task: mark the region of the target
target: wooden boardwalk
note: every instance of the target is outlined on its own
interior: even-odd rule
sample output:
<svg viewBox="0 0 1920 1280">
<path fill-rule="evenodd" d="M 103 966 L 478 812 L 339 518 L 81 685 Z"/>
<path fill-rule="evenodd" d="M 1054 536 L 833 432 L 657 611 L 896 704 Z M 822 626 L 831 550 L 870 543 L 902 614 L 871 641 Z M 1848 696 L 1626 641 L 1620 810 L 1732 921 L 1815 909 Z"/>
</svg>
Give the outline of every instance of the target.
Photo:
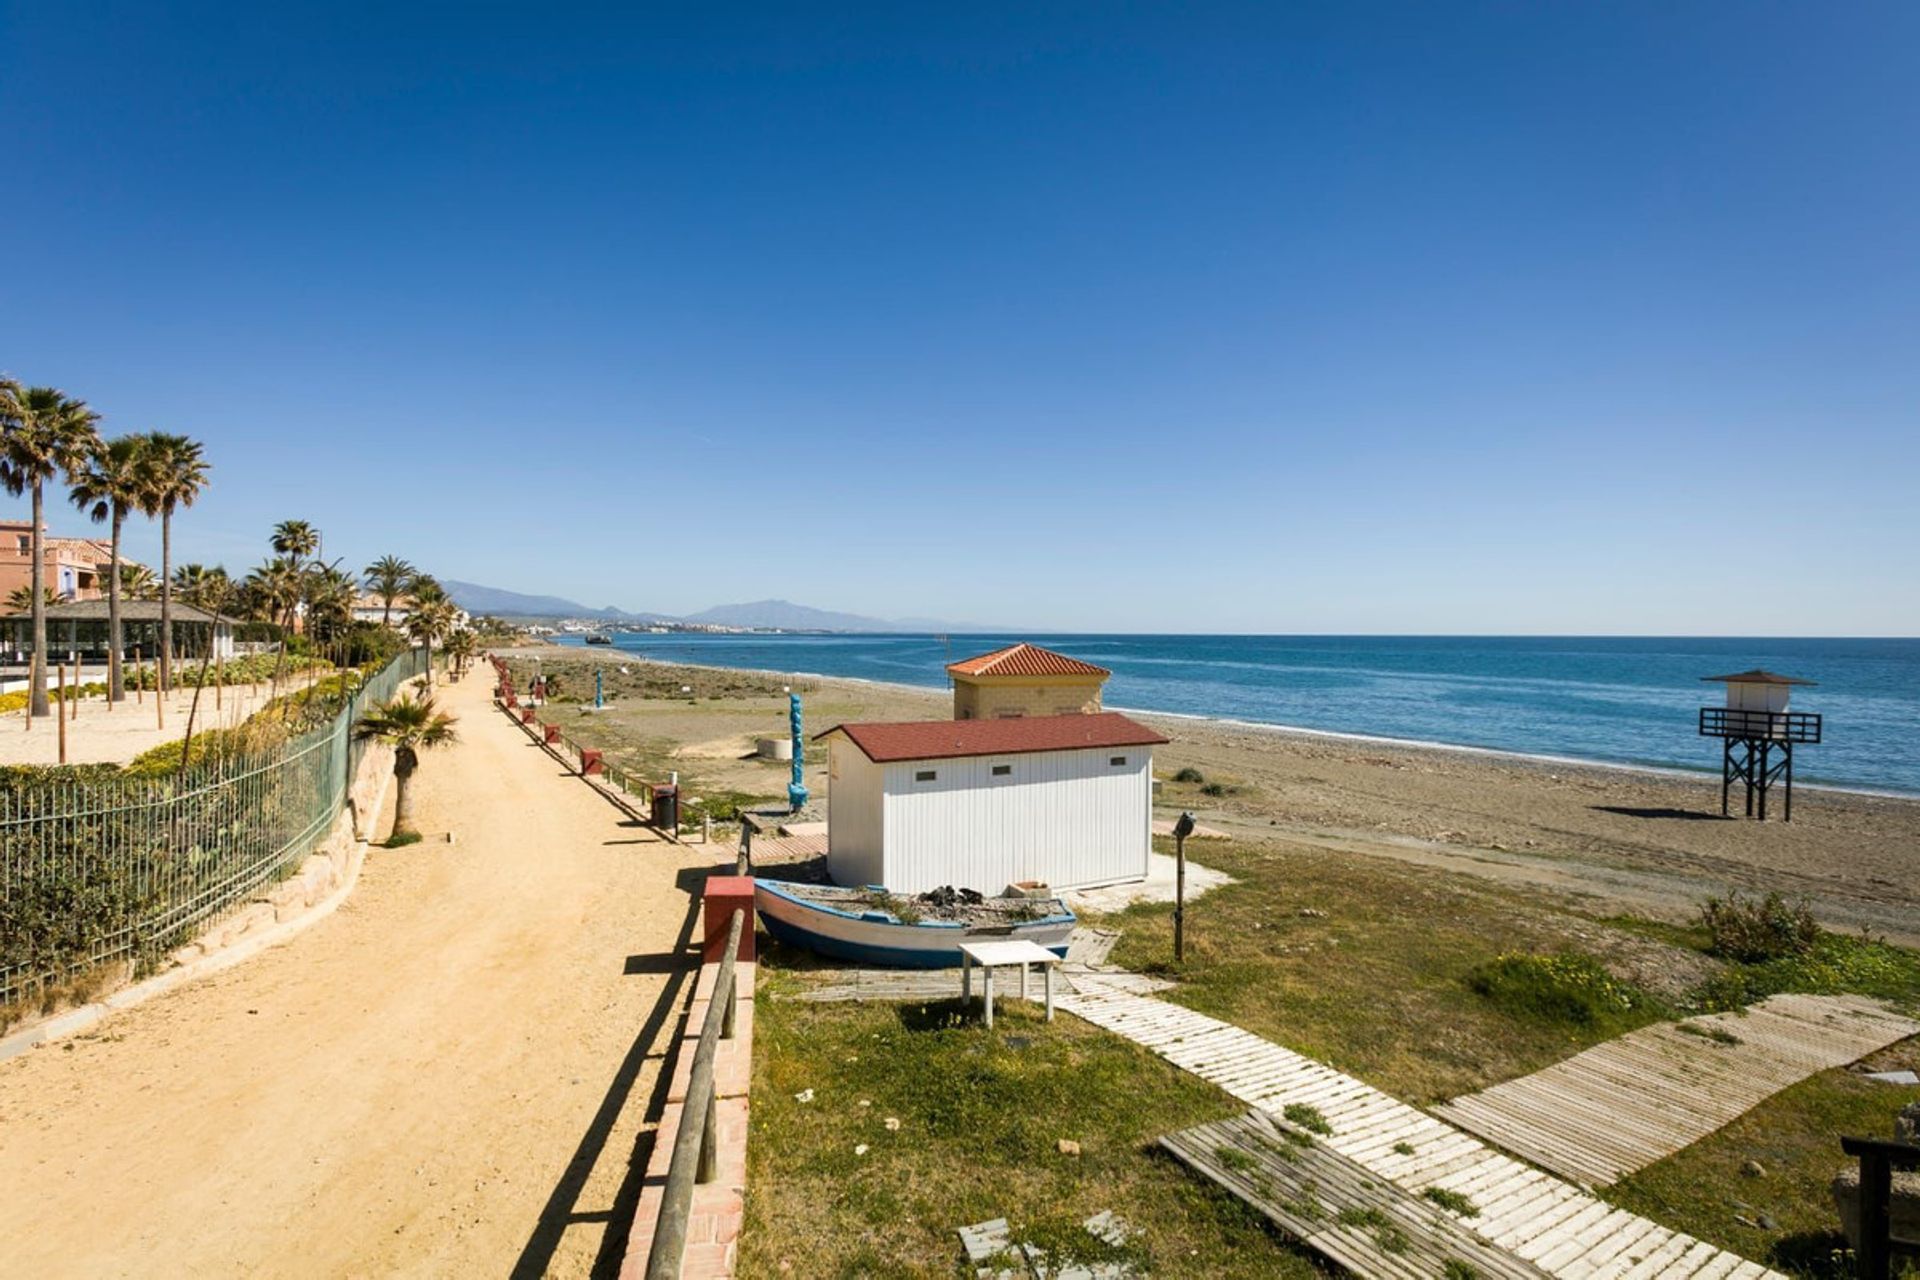
<svg viewBox="0 0 1920 1280">
<path fill-rule="evenodd" d="M 1312 1106 L 1333 1130 L 1318 1142 L 1416 1198 L 1433 1188 L 1467 1197 L 1480 1212 L 1459 1222 L 1476 1238 L 1553 1276 L 1574 1280 L 1648 1280 L 1652 1277 L 1698 1280 L 1756 1280 L 1776 1273 L 1731 1253 L 1615 1207 L 1365 1083 L 1217 1019 L 1129 990 L 1091 974 L 1076 977 L 1075 991 L 1057 999 L 1058 1007 L 1141 1044 L 1270 1116 L 1282 1116 L 1289 1105 Z"/>
<path fill-rule="evenodd" d="M 1541 1166 L 1591 1187 L 1606 1186 L 1709 1135 L 1773 1094 L 1817 1072 L 1848 1064 L 1883 1046 L 1920 1033 L 1920 1024 L 1890 1012 L 1876 1001 L 1856 996 L 1775 995 L 1745 1011 L 1652 1025 L 1597 1046 L 1533 1074 L 1466 1095 L 1434 1109 L 1435 1114 Z"/>
<path fill-rule="evenodd" d="M 1230 1120 L 1198 1126 L 1161 1139 L 1161 1145 L 1188 1167 L 1252 1205 L 1285 1232 L 1358 1276 L 1425 1280 L 1446 1275 L 1448 1263 L 1456 1264 L 1455 1274 L 1473 1274 L 1488 1280 L 1535 1280 L 1548 1274 L 1475 1236 L 1448 1209 L 1379 1179 L 1356 1161 L 1316 1141 L 1303 1130 L 1274 1121 L 1257 1111 Z"/>
</svg>

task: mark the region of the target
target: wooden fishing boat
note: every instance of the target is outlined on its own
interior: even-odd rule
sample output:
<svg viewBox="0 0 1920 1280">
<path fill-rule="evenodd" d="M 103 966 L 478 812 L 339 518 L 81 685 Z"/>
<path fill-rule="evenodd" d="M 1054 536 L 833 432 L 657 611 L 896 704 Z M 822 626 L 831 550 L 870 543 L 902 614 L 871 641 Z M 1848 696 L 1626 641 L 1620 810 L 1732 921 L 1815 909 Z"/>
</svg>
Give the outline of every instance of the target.
<svg viewBox="0 0 1920 1280">
<path fill-rule="evenodd" d="M 961 943 L 992 940 L 1029 940 L 1064 957 L 1076 917 L 1059 898 L 987 898 L 953 907 L 929 905 L 924 898 L 897 897 L 876 886 L 853 888 L 760 879 L 755 882 L 756 909 L 768 932 L 778 941 L 858 964 L 905 968 L 959 967 Z"/>
</svg>

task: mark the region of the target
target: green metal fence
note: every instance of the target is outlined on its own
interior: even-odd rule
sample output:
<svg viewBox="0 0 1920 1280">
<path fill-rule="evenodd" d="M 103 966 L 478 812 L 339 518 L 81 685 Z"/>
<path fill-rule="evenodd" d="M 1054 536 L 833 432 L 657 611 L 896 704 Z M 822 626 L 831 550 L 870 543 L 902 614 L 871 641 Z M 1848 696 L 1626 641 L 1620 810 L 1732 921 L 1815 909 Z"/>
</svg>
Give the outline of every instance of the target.
<svg viewBox="0 0 1920 1280">
<path fill-rule="evenodd" d="M 425 671 L 424 650 L 402 654 L 361 684 L 331 720 L 264 752 L 197 763 L 174 778 L 138 778 L 100 767 L 24 775 L 0 788 L 0 1005 L 20 999 L 75 972 L 116 961 L 150 962 L 242 906 L 262 888 L 294 870 L 318 844 L 342 810 L 366 745 L 353 740 L 351 727 L 368 707 L 393 696 L 403 682 Z"/>
</svg>

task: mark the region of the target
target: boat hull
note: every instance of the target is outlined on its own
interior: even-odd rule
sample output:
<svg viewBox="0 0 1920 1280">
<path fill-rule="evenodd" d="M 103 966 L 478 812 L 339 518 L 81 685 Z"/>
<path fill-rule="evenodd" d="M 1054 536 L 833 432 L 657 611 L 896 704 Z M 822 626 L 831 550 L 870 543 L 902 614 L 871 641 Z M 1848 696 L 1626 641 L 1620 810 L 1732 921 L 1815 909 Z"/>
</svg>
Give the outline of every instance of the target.
<svg viewBox="0 0 1920 1280">
<path fill-rule="evenodd" d="M 856 913 L 807 899 L 775 882 L 760 881 L 755 886 L 756 909 L 769 934 L 780 942 L 853 963 L 883 967 L 931 969 L 960 967 L 962 943 L 1003 940 L 1029 940 L 1064 958 L 1075 917 L 1056 902 L 1056 912 L 1037 920 L 1006 924 L 970 924 L 934 921 L 907 924 L 877 912 Z"/>
</svg>

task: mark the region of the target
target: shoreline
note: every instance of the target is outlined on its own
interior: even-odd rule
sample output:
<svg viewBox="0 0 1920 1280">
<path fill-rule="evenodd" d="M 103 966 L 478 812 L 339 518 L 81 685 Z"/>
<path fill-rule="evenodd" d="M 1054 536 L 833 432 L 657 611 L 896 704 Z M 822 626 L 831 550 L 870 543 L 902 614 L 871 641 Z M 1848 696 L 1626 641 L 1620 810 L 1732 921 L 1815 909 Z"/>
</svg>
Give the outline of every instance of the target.
<svg viewBox="0 0 1920 1280">
<path fill-rule="evenodd" d="M 1108 705 L 1106 709 L 1130 715 L 1167 718 L 1227 728 L 1336 743 L 1359 743 L 1412 751 L 1427 751 L 1469 756 L 1522 765 L 1588 769 L 1688 782 L 1713 781 L 1712 770 L 1518 751 L 1511 749 L 1281 724 L 1215 714 Z M 610 652 L 628 655 L 629 660 L 663 666 L 735 672 L 755 676 L 842 683 L 919 694 L 941 694 L 943 687 L 867 677 L 756 667 L 737 667 L 653 657 L 614 647 Z M 1905 792 L 1795 779 L 1796 789 L 1920 805 L 1920 791 Z M 589 652 L 586 645 L 554 643 L 538 646 L 568 653 Z"/>
</svg>

